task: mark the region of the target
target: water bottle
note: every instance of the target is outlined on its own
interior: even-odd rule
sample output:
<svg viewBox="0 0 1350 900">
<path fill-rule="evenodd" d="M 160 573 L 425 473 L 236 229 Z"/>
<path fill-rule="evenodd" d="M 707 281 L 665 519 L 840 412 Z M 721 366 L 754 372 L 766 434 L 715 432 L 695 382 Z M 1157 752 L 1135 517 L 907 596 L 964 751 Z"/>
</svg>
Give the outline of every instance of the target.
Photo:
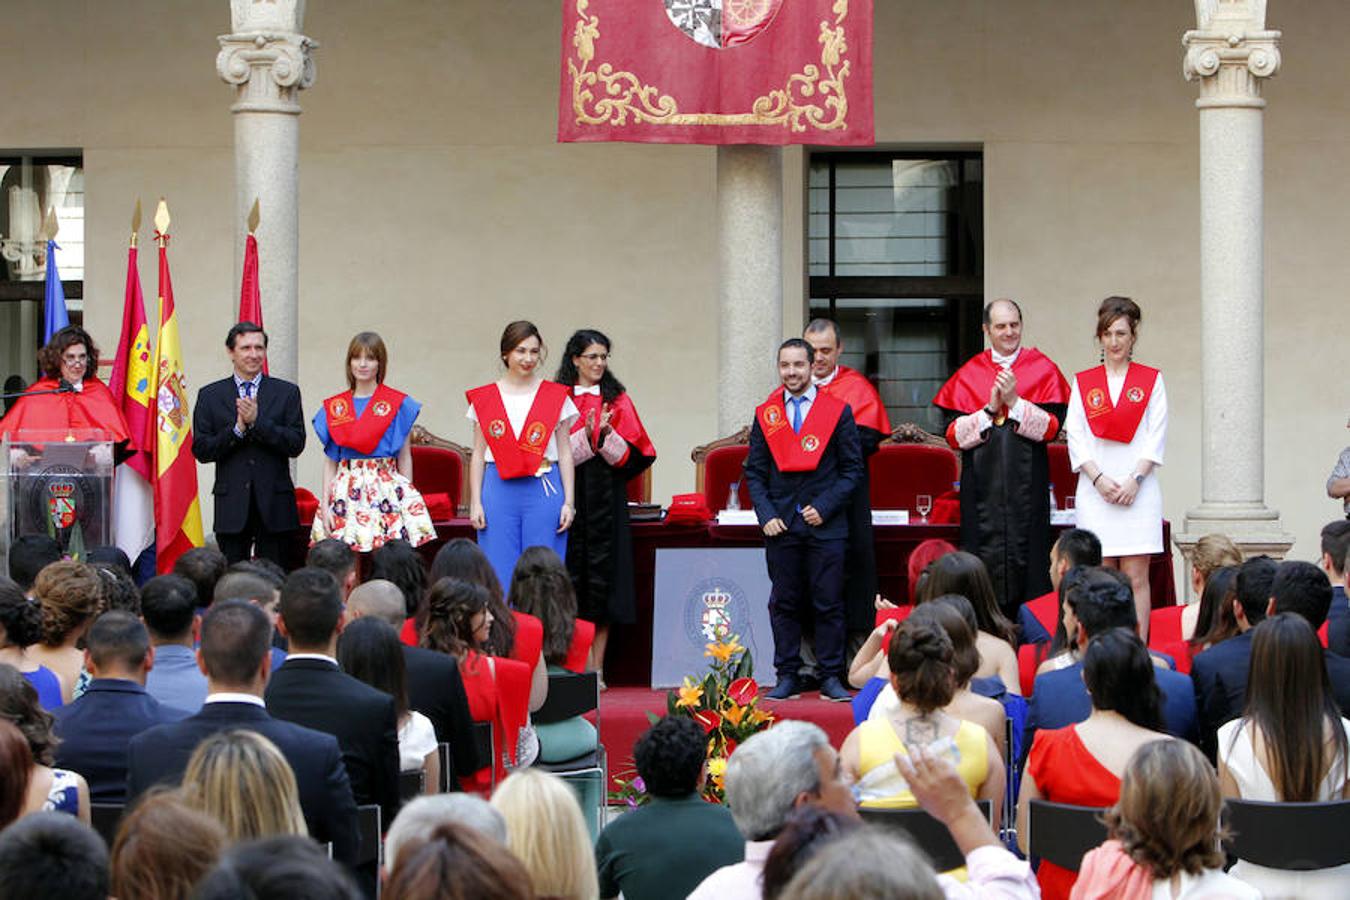
<svg viewBox="0 0 1350 900">
<path fill-rule="evenodd" d="M 730 510 L 737 511 L 741 509 L 739 497 L 739 486 L 740 482 L 731 482 L 725 507 L 726 510 Z"/>
<path fill-rule="evenodd" d="M 1049 487 L 1049 508 L 1052 514 L 1058 510 L 1054 488 L 1053 483 Z"/>
</svg>

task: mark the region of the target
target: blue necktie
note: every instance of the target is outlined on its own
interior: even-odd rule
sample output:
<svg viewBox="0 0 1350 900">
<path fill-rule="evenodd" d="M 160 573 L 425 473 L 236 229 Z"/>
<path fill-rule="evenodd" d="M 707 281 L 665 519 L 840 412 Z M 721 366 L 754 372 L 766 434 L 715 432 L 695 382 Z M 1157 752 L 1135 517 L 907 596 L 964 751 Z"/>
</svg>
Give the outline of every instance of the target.
<svg viewBox="0 0 1350 900">
<path fill-rule="evenodd" d="M 243 395 L 244 399 L 250 399 L 254 385 L 251 381 L 242 383 Z"/>
<path fill-rule="evenodd" d="M 795 433 L 799 433 L 802 423 L 801 406 L 805 399 L 805 396 L 790 398 L 790 402 L 793 406 L 792 421 L 792 426 Z"/>
</svg>

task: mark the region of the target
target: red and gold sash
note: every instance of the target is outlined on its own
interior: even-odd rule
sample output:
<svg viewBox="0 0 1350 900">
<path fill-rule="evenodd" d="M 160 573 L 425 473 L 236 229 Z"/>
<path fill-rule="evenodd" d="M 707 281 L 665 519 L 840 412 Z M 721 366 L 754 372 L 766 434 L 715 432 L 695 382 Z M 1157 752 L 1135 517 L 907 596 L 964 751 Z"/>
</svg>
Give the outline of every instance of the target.
<svg viewBox="0 0 1350 900">
<path fill-rule="evenodd" d="M 363 455 L 369 455 L 376 449 L 395 417 L 406 395 L 384 384 L 379 384 L 367 403 L 361 415 L 356 416 L 354 398 L 350 390 L 326 399 L 323 404 L 329 433 L 335 443 Z"/>
<path fill-rule="evenodd" d="M 495 383 L 481 386 L 465 393 L 475 410 L 481 432 L 493 455 L 499 477 L 506 479 L 533 476 L 540 469 L 548 441 L 552 436 L 560 418 L 563 405 L 571 390 L 565 386 L 551 381 L 541 381 L 527 417 L 523 434 L 517 437 L 510 423 L 500 391 Z"/>
<path fill-rule="evenodd" d="M 1142 420 L 1159 374 L 1158 370 L 1136 363 L 1130 363 L 1118 402 L 1112 404 L 1105 367 L 1100 366 L 1078 373 L 1076 377 L 1087 422 L 1093 434 L 1099 438 L 1125 443 L 1132 441 Z"/>
<path fill-rule="evenodd" d="M 756 416 L 774 461 L 781 472 L 799 472 L 815 470 L 840 418 L 846 406 L 844 402 L 818 389 L 799 433 L 794 432 L 784 404 L 782 388 L 778 388 L 756 410 Z"/>
</svg>

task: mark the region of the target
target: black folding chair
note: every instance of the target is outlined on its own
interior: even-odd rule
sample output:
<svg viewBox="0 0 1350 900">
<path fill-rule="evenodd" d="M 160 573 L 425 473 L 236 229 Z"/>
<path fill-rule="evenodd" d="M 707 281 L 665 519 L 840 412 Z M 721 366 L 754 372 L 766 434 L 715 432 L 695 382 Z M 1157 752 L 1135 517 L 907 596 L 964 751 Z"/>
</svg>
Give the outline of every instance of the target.
<svg viewBox="0 0 1350 900">
<path fill-rule="evenodd" d="M 1237 858 L 1258 865 L 1279 870 L 1302 871 L 1329 868 L 1350 863 L 1350 800 L 1323 802 L 1265 802 L 1231 799 L 1225 805 L 1224 820 L 1232 836 L 1225 842 L 1227 851 Z"/>
<path fill-rule="evenodd" d="M 438 744 L 439 778 L 437 789 L 438 793 L 450 793 L 453 781 L 457 776 L 454 770 L 454 763 L 450 743 L 443 742 Z M 489 727 L 489 744 L 490 742 L 490 725 Z"/>
<path fill-rule="evenodd" d="M 1101 818 L 1107 809 L 1098 807 L 1083 807 L 1032 799 L 1029 804 L 1028 829 L 1028 848 L 1032 857 L 1048 861 L 1063 868 L 1076 871 L 1080 868 L 1083 856 L 1089 851 L 1101 845 L 1107 838 L 1107 829 Z"/>
<path fill-rule="evenodd" d="M 497 762 L 495 740 L 492 724 L 485 722 L 474 722 L 473 729 L 474 748 L 479 767 L 488 766 L 490 773 L 490 789 L 495 789 L 496 785 Z"/>
<path fill-rule="evenodd" d="M 354 869 L 374 863 L 378 868 L 382 847 L 382 820 L 380 807 L 375 804 L 358 806 L 359 845 Z"/>
<path fill-rule="evenodd" d="M 534 766 L 564 777 L 589 776 L 593 775 L 599 779 L 599 807 L 596 821 L 603 822 L 604 799 L 607 782 L 607 763 L 603 745 L 598 740 L 599 724 L 599 675 L 595 672 L 550 674 L 548 681 L 548 696 L 543 706 L 531 716 L 534 724 L 541 725 L 564 721 L 594 711 L 596 715 L 597 742 L 595 749 L 572 759 L 551 763 L 537 762 Z"/>
<path fill-rule="evenodd" d="M 401 772 L 399 778 L 399 792 L 401 800 L 405 803 L 424 793 L 426 786 L 426 778 L 425 771 L 421 769 L 411 771 Z"/>
<path fill-rule="evenodd" d="M 964 866 L 966 860 L 945 826 L 922 808 L 898 809 L 878 809 L 862 807 L 858 811 L 865 822 L 876 825 L 887 830 L 902 833 L 924 852 L 938 871 L 946 871 Z M 981 800 L 977 803 L 987 821 L 992 821 L 992 800 Z"/>
<path fill-rule="evenodd" d="M 109 848 L 112 846 L 118 826 L 126 808 L 125 804 L 103 803 L 90 803 L 91 826 L 105 841 Z"/>
</svg>

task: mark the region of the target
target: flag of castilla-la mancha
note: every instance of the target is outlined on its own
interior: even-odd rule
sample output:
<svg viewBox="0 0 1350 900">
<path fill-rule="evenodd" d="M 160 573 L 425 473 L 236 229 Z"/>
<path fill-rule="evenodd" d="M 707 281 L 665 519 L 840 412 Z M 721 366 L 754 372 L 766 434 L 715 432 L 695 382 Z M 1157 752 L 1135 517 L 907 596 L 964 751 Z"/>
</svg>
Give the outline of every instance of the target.
<svg viewBox="0 0 1350 900">
<path fill-rule="evenodd" d="M 192 453 L 191 417 L 166 247 L 167 237 L 159 246 L 159 327 L 155 356 L 156 391 L 155 432 L 155 481 L 154 485 L 157 555 L 156 566 L 159 573 L 169 572 L 177 558 L 186 550 L 204 545 L 204 537 L 198 498 L 196 461 Z"/>
<path fill-rule="evenodd" d="M 137 264 L 138 249 L 134 244 L 129 249 L 122 330 L 113 364 L 109 387 L 128 425 L 131 455 L 119 472 L 114 484 L 114 529 L 119 547 L 133 560 L 154 542 L 155 527 L 153 501 L 155 431 L 154 410 L 154 361 Z"/>
<path fill-rule="evenodd" d="M 559 141 L 621 141 L 698 144 L 797 144 L 854 146 L 874 144 L 872 65 L 873 0 L 563 0 L 561 81 L 558 130 Z"/>
</svg>

